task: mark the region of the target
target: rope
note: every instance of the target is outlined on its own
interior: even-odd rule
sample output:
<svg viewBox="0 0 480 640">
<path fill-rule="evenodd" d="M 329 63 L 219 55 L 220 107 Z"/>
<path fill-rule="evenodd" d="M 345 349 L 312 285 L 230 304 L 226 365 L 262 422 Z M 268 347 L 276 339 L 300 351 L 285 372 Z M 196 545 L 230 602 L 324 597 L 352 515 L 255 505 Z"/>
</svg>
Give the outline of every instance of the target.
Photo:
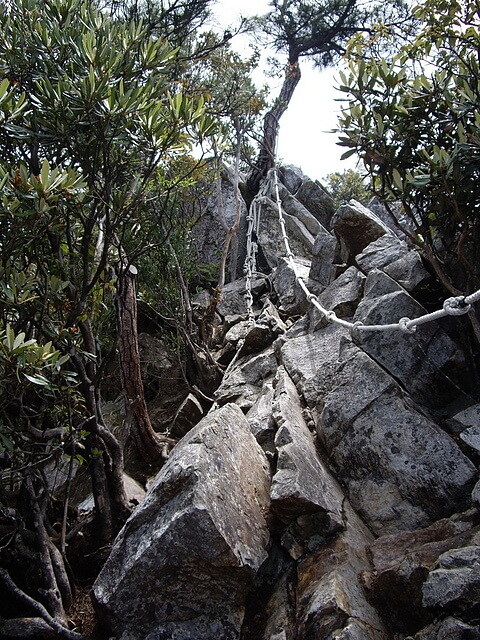
<svg viewBox="0 0 480 640">
<path fill-rule="evenodd" d="M 406 334 L 414 334 L 417 326 L 448 316 L 459 316 L 468 313 L 474 303 L 480 301 L 480 289 L 469 296 L 460 296 L 448 298 L 444 301 L 442 309 L 419 317 L 415 319 L 402 318 L 396 323 L 377 325 L 365 325 L 360 322 L 353 323 L 339 318 L 333 310 L 329 310 L 322 306 L 316 295 L 310 292 L 304 280 L 298 273 L 286 230 L 279 192 L 278 180 L 276 168 L 272 168 L 272 174 L 281 233 L 285 248 L 286 258 L 295 276 L 297 282 L 305 294 L 308 301 L 320 311 L 327 321 L 348 328 L 352 334 L 362 331 L 386 331 L 399 330 Z M 268 177 L 265 183 L 270 184 Z"/>
</svg>

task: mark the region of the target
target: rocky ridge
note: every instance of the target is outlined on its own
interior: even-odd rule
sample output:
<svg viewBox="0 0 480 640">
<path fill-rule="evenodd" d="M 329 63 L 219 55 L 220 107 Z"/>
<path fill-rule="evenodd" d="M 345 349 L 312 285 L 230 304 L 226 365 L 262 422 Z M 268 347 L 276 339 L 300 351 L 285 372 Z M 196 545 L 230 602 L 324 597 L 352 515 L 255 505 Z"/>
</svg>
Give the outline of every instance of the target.
<svg viewBox="0 0 480 640">
<path fill-rule="evenodd" d="M 457 640 L 480 637 L 480 491 L 478 481 L 480 408 L 462 339 L 466 320 L 447 318 L 418 327 L 416 333 L 359 333 L 327 322 L 320 312 L 309 304 L 289 264 L 281 255 L 282 240 L 273 194 L 265 192 L 257 239 L 266 276 L 258 273 L 253 286 L 256 325 L 248 323 L 243 277 L 228 283 L 217 311 L 217 358 L 227 370 L 206 415 L 195 396 L 184 398 L 172 429 L 183 436 L 118 537 L 111 554 L 93 588 L 93 601 L 104 626 L 120 640 Z M 333 213 L 327 193 L 292 167 L 280 169 L 282 203 L 297 267 L 322 304 L 342 318 L 374 325 L 423 315 L 434 284 L 417 251 L 408 245 L 389 219 L 352 201 Z"/>
</svg>

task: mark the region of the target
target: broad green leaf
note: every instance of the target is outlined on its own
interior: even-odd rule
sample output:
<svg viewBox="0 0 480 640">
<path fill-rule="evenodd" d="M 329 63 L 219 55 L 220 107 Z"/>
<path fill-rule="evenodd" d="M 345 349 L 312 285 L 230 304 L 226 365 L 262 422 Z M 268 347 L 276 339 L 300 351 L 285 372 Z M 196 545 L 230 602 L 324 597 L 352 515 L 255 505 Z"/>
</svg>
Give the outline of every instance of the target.
<svg viewBox="0 0 480 640">
<path fill-rule="evenodd" d="M 23 373 L 24 377 L 32 383 L 37 385 L 46 387 L 51 388 L 51 384 L 49 380 L 45 377 L 40 374 L 28 375 L 30 374 Z"/>
</svg>

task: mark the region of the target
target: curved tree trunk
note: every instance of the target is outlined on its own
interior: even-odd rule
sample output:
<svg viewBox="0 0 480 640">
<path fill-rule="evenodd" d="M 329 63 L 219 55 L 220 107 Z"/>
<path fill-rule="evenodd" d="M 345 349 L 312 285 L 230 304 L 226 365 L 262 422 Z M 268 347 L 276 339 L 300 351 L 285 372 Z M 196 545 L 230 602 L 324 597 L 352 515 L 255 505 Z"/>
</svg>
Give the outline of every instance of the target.
<svg viewBox="0 0 480 640">
<path fill-rule="evenodd" d="M 287 109 L 296 87 L 300 81 L 301 73 L 298 60 L 289 62 L 280 93 L 273 106 L 264 117 L 263 136 L 258 157 L 254 168 L 247 179 L 246 187 L 249 197 L 253 198 L 258 192 L 261 180 L 265 177 L 269 169 L 273 168 L 275 161 L 275 156 L 281 117 Z"/>
<path fill-rule="evenodd" d="M 173 444 L 173 440 L 158 435 L 154 430 L 150 420 L 145 398 L 140 363 L 140 357 L 138 345 L 137 310 L 135 279 L 137 271 L 135 267 L 122 263 L 118 270 L 117 300 L 118 336 L 119 360 L 121 381 L 124 397 L 128 432 L 140 456 L 149 464 L 157 463 L 161 458 L 165 457 L 169 445 Z"/>
</svg>

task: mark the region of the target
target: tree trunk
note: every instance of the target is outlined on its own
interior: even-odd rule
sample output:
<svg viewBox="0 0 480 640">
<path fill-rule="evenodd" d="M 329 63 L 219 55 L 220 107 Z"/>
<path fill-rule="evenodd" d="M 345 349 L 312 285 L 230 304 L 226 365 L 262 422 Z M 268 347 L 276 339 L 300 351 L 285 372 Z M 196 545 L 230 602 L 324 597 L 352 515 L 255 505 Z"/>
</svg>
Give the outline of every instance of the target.
<svg viewBox="0 0 480 640">
<path fill-rule="evenodd" d="M 131 265 L 127 266 L 123 263 L 118 268 L 117 301 L 118 335 L 119 360 L 121 381 L 125 404 L 127 428 L 137 451 L 144 461 L 150 464 L 158 463 L 161 458 L 165 457 L 169 444 L 173 444 L 173 440 L 159 436 L 153 429 L 149 416 L 144 394 L 140 363 L 140 357 L 138 345 L 137 316 L 137 308 L 135 282 L 136 268 Z"/>
<path fill-rule="evenodd" d="M 95 514 L 97 534 L 102 544 L 110 541 L 115 533 L 124 523 L 131 511 L 128 504 L 123 481 L 123 453 L 120 443 L 104 424 L 99 405 L 97 381 L 98 373 L 98 365 L 95 358 L 82 358 L 78 353 L 70 355 L 81 381 L 81 388 L 85 401 L 87 413 L 89 417 L 85 423 L 84 428 L 89 434 L 85 441 L 85 445 L 88 453 L 89 467 L 92 483 L 92 489 L 95 505 Z M 79 323 L 79 327 L 83 338 L 85 351 L 93 356 L 98 355 L 91 325 L 88 319 Z"/>
<path fill-rule="evenodd" d="M 271 110 L 267 112 L 264 119 L 263 136 L 259 154 L 254 168 L 247 179 L 246 188 L 249 198 L 253 199 L 258 192 L 261 180 L 265 177 L 267 173 L 274 165 L 280 122 L 280 118 L 287 109 L 296 87 L 299 82 L 301 77 L 301 73 L 298 60 L 289 62 L 280 93 Z"/>
</svg>

